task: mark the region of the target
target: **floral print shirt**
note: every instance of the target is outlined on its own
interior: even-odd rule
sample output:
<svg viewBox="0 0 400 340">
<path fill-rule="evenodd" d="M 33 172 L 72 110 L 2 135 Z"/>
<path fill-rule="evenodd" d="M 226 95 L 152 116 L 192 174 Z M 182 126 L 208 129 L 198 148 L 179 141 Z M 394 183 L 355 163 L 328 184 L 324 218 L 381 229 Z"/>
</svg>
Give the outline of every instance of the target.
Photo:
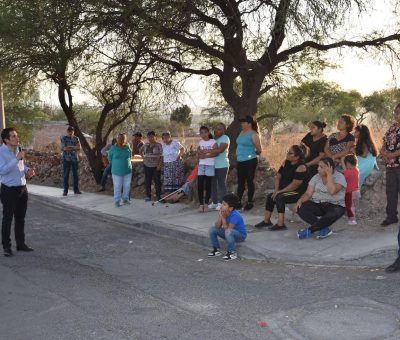
<svg viewBox="0 0 400 340">
<path fill-rule="evenodd" d="M 400 126 L 396 124 L 393 124 L 386 133 L 383 138 L 383 144 L 386 150 L 387 151 L 392 152 L 396 151 L 400 149 Z M 386 162 L 386 167 L 389 168 L 395 168 L 400 166 L 400 157 L 396 157 L 391 159 Z"/>
</svg>

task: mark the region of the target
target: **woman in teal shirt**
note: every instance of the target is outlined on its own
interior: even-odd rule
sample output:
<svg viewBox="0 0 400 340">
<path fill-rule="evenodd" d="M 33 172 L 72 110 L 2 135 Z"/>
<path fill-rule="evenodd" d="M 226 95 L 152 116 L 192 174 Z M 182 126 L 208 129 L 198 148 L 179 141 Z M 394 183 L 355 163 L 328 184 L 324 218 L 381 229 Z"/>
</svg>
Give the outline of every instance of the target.
<svg viewBox="0 0 400 340">
<path fill-rule="evenodd" d="M 237 162 L 237 167 L 238 185 L 237 194 L 241 203 L 245 188 L 245 184 L 247 181 L 248 200 L 243 210 L 249 210 L 253 208 L 254 204 L 254 191 L 255 193 L 254 178 L 258 161 L 257 157 L 262 151 L 260 136 L 258 132 L 258 125 L 252 116 L 248 115 L 244 118 L 239 120 L 242 126 L 242 130 L 236 140 L 237 146 L 236 152 Z"/>
<path fill-rule="evenodd" d="M 228 153 L 229 149 L 230 141 L 229 137 L 225 134 L 226 130 L 226 124 L 220 123 L 215 126 L 214 132 L 214 137 L 217 147 L 209 151 L 210 155 L 215 157 L 215 174 L 212 180 L 212 188 L 211 192 L 212 196 L 212 202 L 207 208 L 212 209 L 220 210 L 222 203 L 222 199 L 227 193 L 227 178 L 229 167 L 229 162 Z"/>
<path fill-rule="evenodd" d="M 132 153 L 129 145 L 127 142 L 127 136 L 124 134 L 119 134 L 117 138 L 117 144 L 113 145 L 110 150 L 108 154 L 108 158 L 111 165 L 111 171 L 113 180 L 114 194 L 114 199 L 116 207 L 121 206 L 121 195 L 122 197 L 122 204 L 130 204 L 129 196 L 131 184 L 132 172 L 132 166 L 131 159 Z"/>
</svg>

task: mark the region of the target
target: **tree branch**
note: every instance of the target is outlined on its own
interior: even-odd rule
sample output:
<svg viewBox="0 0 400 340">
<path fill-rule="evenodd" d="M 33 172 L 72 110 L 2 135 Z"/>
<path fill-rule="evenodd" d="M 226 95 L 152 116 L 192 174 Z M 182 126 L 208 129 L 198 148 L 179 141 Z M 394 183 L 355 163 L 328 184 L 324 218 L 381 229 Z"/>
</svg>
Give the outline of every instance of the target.
<svg viewBox="0 0 400 340">
<path fill-rule="evenodd" d="M 358 41 L 351 41 L 345 40 L 330 44 L 323 44 L 312 41 L 306 41 L 301 44 L 288 49 L 278 54 L 278 60 L 281 61 L 286 60 L 290 55 L 295 54 L 308 48 L 312 48 L 321 51 L 325 51 L 336 48 L 343 47 L 353 47 L 362 48 L 370 46 L 375 47 L 381 46 L 388 42 L 393 41 L 400 40 L 400 34 L 396 33 L 391 35 L 370 40 Z"/>
</svg>

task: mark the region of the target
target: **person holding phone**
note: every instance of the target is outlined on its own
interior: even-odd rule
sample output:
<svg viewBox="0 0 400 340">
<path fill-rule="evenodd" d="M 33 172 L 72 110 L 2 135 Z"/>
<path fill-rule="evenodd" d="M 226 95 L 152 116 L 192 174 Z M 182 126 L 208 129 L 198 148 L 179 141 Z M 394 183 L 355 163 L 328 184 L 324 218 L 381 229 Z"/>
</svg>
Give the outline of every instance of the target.
<svg viewBox="0 0 400 340">
<path fill-rule="evenodd" d="M 16 247 L 17 251 L 23 251 L 28 252 L 34 250 L 25 243 L 25 217 L 27 209 L 28 198 L 28 194 L 26 186 L 26 178 L 32 178 L 35 174 L 34 170 L 27 167 L 24 163 L 25 154 L 22 150 L 17 132 L 13 127 L 2 129 L 1 136 L 3 144 L 0 148 L 0 167 L 1 189 L 1 200 L 3 207 L 2 232 L 2 243 L 5 256 L 9 257 L 14 255 L 11 249 L 11 241 L 10 237 L 13 218 L 15 219 L 15 233 Z"/>
<path fill-rule="evenodd" d="M 318 174 L 312 177 L 308 185 L 307 191 L 302 195 L 296 204 L 296 208 L 299 216 L 310 225 L 309 227 L 298 231 L 297 235 L 299 239 L 303 239 L 311 237 L 313 233 L 319 231 L 317 239 L 322 239 L 329 236 L 333 233 L 329 227 L 341 217 L 343 216 L 346 210 L 345 205 L 345 196 L 347 184 L 344 175 L 335 169 L 335 164 L 332 158 L 328 157 L 324 157 L 319 161 L 318 168 Z"/>
</svg>

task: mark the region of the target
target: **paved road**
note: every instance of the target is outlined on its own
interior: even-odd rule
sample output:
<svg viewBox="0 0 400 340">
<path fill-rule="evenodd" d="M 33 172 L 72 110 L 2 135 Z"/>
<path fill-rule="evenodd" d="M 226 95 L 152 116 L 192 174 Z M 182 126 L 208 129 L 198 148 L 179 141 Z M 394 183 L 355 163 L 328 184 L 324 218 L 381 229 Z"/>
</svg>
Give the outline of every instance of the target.
<svg viewBox="0 0 400 340">
<path fill-rule="evenodd" d="M 27 222 L 29 243 L 36 249 L 33 254 L 18 254 L 12 258 L 0 258 L 0 339 L 199 339 L 399 339 L 400 274 L 387 276 L 382 270 L 356 268 L 289 266 L 247 260 L 225 263 L 218 259 L 207 259 L 205 255 L 208 249 L 167 238 L 159 237 L 87 214 L 47 205 L 32 197 Z"/>
</svg>

